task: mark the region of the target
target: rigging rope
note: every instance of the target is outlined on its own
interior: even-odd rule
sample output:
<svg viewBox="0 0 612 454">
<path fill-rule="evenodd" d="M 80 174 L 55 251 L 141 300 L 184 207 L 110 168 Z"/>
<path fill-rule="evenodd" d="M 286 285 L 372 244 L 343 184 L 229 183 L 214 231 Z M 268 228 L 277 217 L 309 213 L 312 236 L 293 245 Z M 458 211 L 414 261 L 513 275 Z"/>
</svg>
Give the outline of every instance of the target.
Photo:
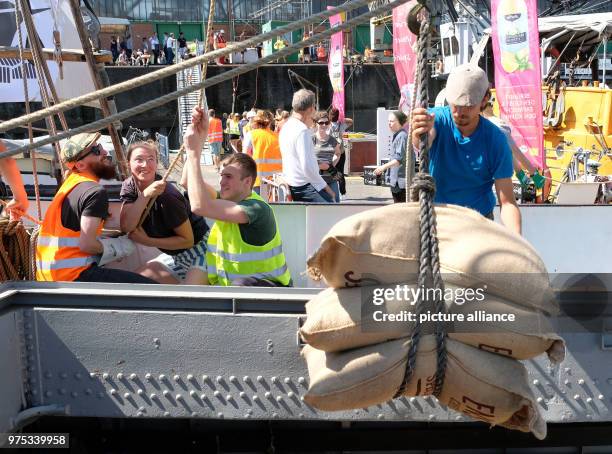
<svg viewBox="0 0 612 454">
<path fill-rule="evenodd" d="M 18 35 L 18 47 L 21 64 L 21 75 L 22 77 L 26 114 L 30 114 L 31 112 L 29 97 L 28 85 L 26 67 L 26 61 L 23 57 L 23 39 L 21 25 L 19 18 L 21 12 L 19 6 L 19 2 L 15 2 L 15 19 Z M 42 213 L 40 201 L 40 193 L 37 175 L 36 151 L 32 149 L 30 156 L 32 166 L 32 170 L 35 186 L 35 194 L 37 214 L 39 221 L 42 217 Z M 34 143 L 33 136 L 32 123 L 27 124 L 29 144 Z"/>
<path fill-rule="evenodd" d="M 207 53 L 209 49 L 210 35 L 213 25 L 213 21 L 215 10 L 215 0 L 211 0 L 210 4 L 206 35 L 204 45 L 204 53 Z M 185 151 L 185 147 L 183 142 L 177 155 L 167 169 L 161 180 L 165 184 L 173 170 Z M 157 196 L 153 196 L 148 202 L 139 220 L 137 227 L 141 227 L 144 221 L 147 217 L 155 202 Z M 201 68 L 201 80 L 206 80 L 208 61 L 205 61 Z M 205 91 L 203 87 L 199 92 L 197 104 L 200 108 L 205 97 Z"/>
<path fill-rule="evenodd" d="M 95 91 L 70 100 L 65 101 L 43 110 L 5 122 L 0 123 L 0 133 L 24 124 L 42 119 L 47 115 L 58 113 L 104 97 L 108 97 L 164 78 L 201 63 L 251 47 L 261 41 L 272 39 L 276 36 L 301 28 L 314 20 L 325 18 L 338 13 L 349 11 L 366 5 L 368 1 L 362 0 L 355 1 L 316 14 L 312 16 L 244 41 L 156 71 L 131 80 Z M 205 81 L 159 98 L 157 103 L 150 101 L 142 105 L 147 107 L 141 110 L 133 108 L 110 117 L 114 122 L 159 106 L 198 89 L 209 87 L 251 70 L 265 63 L 290 55 L 300 48 L 320 41 L 339 31 L 349 29 L 359 24 L 366 22 L 377 14 L 394 8 L 410 0 L 395 0 L 379 8 L 358 16 L 332 29 L 326 30 L 304 41 L 292 45 L 252 63 L 241 66 Z M 77 128 L 80 132 L 100 129 L 89 128 L 85 127 Z M 60 134 L 58 141 L 74 134 Z M 39 141 L 37 146 L 43 145 L 43 141 Z M 23 148 L 14 151 L 22 152 Z M 96 126 L 101 123 L 93 122 Z M 105 119 L 104 125 L 108 124 Z"/>
<path fill-rule="evenodd" d="M 57 104 L 58 100 L 57 93 L 53 85 L 53 81 L 51 77 L 47 66 L 44 60 L 43 53 L 38 34 L 32 19 L 31 9 L 27 1 L 21 0 L 21 13 L 30 43 L 31 51 L 42 102 L 46 109 L 52 106 L 50 99 L 50 95 L 53 100 L 53 104 Z M 54 117 L 52 113 L 39 118 L 45 120 L 47 127 L 48 134 L 54 137 L 57 133 Z M 52 144 L 55 151 L 57 161 L 63 174 L 65 170 L 61 157 L 59 141 Z M 61 126 L 65 132 L 69 129 L 65 116 L 63 112 L 59 112 L 58 115 Z M 16 9 L 19 1 L 16 1 Z M 50 94 L 46 91 L 48 87 Z M 31 150 L 36 147 L 27 149 Z"/>
<path fill-rule="evenodd" d="M 435 189 L 435 179 L 428 173 L 429 165 L 429 155 L 428 134 L 423 134 L 420 138 L 418 149 L 420 161 L 419 173 L 417 173 L 410 186 L 411 200 L 420 202 L 420 249 L 418 287 L 424 289 L 440 289 L 440 292 L 434 291 L 434 312 L 443 314 L 445 310 L 445 305 L 443 297 L 444 287 L 440 270 L 439 251 L 436 222 L 433 200 Z M 417 73 L 415 79 L 419 84 L 417 106 L 428 108 L 428 77 L 427 52 L 430 42 L 430 21 L 429 14 L 423 10 L 417 46 L 418 52 Z M 446 338 L 443 322 L 436 322 L 434 331 L 437 351 L 437 364 L 432 395 L 438 397 L 443 387 L 447 363 Z M 422 332 L 420 323 L 416 323 L 413 328 L 409 350 L 407 355 L 406 368 L 403 380 L 394 397 L 400 397 L 405 391 L 414 373 L 418 347 Z M 425 313 L 427 309 L 426 301 L 422 295 L 416 304 L 416 318 L 420 320 L 420 315 Z"/>
</svg>

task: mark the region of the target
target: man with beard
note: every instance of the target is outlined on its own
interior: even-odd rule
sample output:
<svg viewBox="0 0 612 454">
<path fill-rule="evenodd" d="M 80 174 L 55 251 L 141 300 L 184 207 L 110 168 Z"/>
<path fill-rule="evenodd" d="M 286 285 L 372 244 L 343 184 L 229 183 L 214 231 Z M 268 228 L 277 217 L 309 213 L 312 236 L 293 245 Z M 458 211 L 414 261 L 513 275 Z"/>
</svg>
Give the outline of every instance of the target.
<svg viewBox="0 0 612 454">
<path fill-rule="evenodd" d="M 492 188 L 494 184 L 501 210 L 501 219 L 504 225 L 517 234 L 521 235 L 521 216 L 514 197 L 511 177 L 513 172 L 512 153 L 504 134 L 499 128 L 480 114 L 488 99 L 489 82 L 484 71 L 476 66 L 462 65 L 453 69 L 449 75 L 446 87 L 446 96 L 449 106 L 434 108 L 429 111 L 423 108 L 415 108 L 412 115 L 412 135 L 413 145 L 417 148 L 422 134 L 427 134 L 430 147 L 429 162 L 429 171 L 436 181 L 435 203 L 448 203 L 472 208 L 488 218 L 493 219 L 493 211 L 496 201 Z"/>
<path fill-rule="evenodd" d="M 103 186 L 99 183 L 99 179 L 113 179 L 116 175 L 116 169 L 106 151 L 97 141 L 101 133 L 85 133 L 76 135 L 68 140 L 61 151 L 61 158 L 70 171 L 47 210 L 39 234 L 36 251 L 37 270 L 36 279 L 40 281 L 122 282 L 127 283 L 156 283 L 154 281 L 138 274 L 123 270 L 100 268 L 105 264 L 129 255 L 135 250 L 132 241 L 125 237 L 113 238 L 99 238 L 105 220 L 109 215 L 108 196 Z"/>
</svg>

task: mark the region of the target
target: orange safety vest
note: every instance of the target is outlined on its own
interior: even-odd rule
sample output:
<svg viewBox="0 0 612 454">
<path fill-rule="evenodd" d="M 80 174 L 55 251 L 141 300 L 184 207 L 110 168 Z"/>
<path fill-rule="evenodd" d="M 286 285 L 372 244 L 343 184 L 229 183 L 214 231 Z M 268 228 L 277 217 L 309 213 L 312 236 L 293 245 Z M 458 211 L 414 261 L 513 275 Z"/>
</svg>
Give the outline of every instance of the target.
<svg viewBox="0 0 612 454">
<path fill-rule="evenodd" d="M 75 281 L 82 272 L 98 260 L 96 256 L 81 250 L 79 246 L 80 232 L 65 228 L 62 224 L 61 215 L 62 205 L 65 198 L 78 184 L 91 181 L 96 183 L 100 180 L 94 175 L 72 172 L 62 185 L 48 208 L 40 230 L 36 250 L 36 262 L 37 266 L 36 281 Z M 97 235 L 101 234 L 103 226 L 103 221 L 97 229 Z"/>
<path fill-rule="evenodd" d="M 253 158 L 257 165 L 257 177 L 254 186 L 256 187 L 261 185 L 261 178 L 265 177 L 269 177 L 276 173 L 282 173 L 282 159 L 280 151 L 278 135 L 268 129 L 252 129 L 251 134 L 253 149 Z"/>
<path fill-rule="evenodd" d="M 326 49 L 322 46 L 321 46 L 317 48 L 317 59 L 321 61 L 326 59 L 327 57 Z"/>
<path fill-rule="evenodd" d="M 222 123 L 220 119 L 216 118 L 211 118 L 210 121 L 209 126 L 208 139 L 209 143 L 222 142 L 223 138 Z"/>
</svg>

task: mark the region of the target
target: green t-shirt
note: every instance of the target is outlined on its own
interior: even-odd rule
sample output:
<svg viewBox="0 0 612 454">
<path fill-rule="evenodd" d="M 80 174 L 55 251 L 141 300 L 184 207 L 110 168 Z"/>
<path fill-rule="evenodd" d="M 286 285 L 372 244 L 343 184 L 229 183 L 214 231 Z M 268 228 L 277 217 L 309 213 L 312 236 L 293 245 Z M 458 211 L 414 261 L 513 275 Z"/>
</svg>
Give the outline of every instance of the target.
<svg viewBox="0 0 612 454">
<path fill-rule="evenodd" d="M 248 224 L 240 224 L 239 227 L 243 241 L 254 246 L 261 246 L 271 241 L 274 237 L 276 233 L 276 224 L 272 209 L 267 203 L 254 199 L 248 199 L 237 203 L 245 212 L 249 220 Z"/>
</svg>

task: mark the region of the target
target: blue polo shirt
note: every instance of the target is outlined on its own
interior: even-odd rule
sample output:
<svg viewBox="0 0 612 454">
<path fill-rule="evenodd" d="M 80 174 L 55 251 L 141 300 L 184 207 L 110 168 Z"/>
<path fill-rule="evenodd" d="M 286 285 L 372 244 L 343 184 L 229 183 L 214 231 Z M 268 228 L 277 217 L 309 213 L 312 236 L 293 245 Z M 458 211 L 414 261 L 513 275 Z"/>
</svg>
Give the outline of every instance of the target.
<svg viewBox="0 0 612 454">
<path fill-rule="evenodd" d="M 471 136 L 463 137 L 453 121 L 450 106 L 432 108 L 428 111 L 435 114 L 434 127 L 436 131 L 436 137 L 431 147 L 429 171 L 436 181 L 435 202 L 454 204 L 474 209 L 484 215 L 489 214 L 494 208 L 496 200 L 493 190 L 494 179 L 511 178 L 513 171 L 512 152 L 502 131 L 490 121 L 481 116 L 477 128 Z"/>
</svg>

